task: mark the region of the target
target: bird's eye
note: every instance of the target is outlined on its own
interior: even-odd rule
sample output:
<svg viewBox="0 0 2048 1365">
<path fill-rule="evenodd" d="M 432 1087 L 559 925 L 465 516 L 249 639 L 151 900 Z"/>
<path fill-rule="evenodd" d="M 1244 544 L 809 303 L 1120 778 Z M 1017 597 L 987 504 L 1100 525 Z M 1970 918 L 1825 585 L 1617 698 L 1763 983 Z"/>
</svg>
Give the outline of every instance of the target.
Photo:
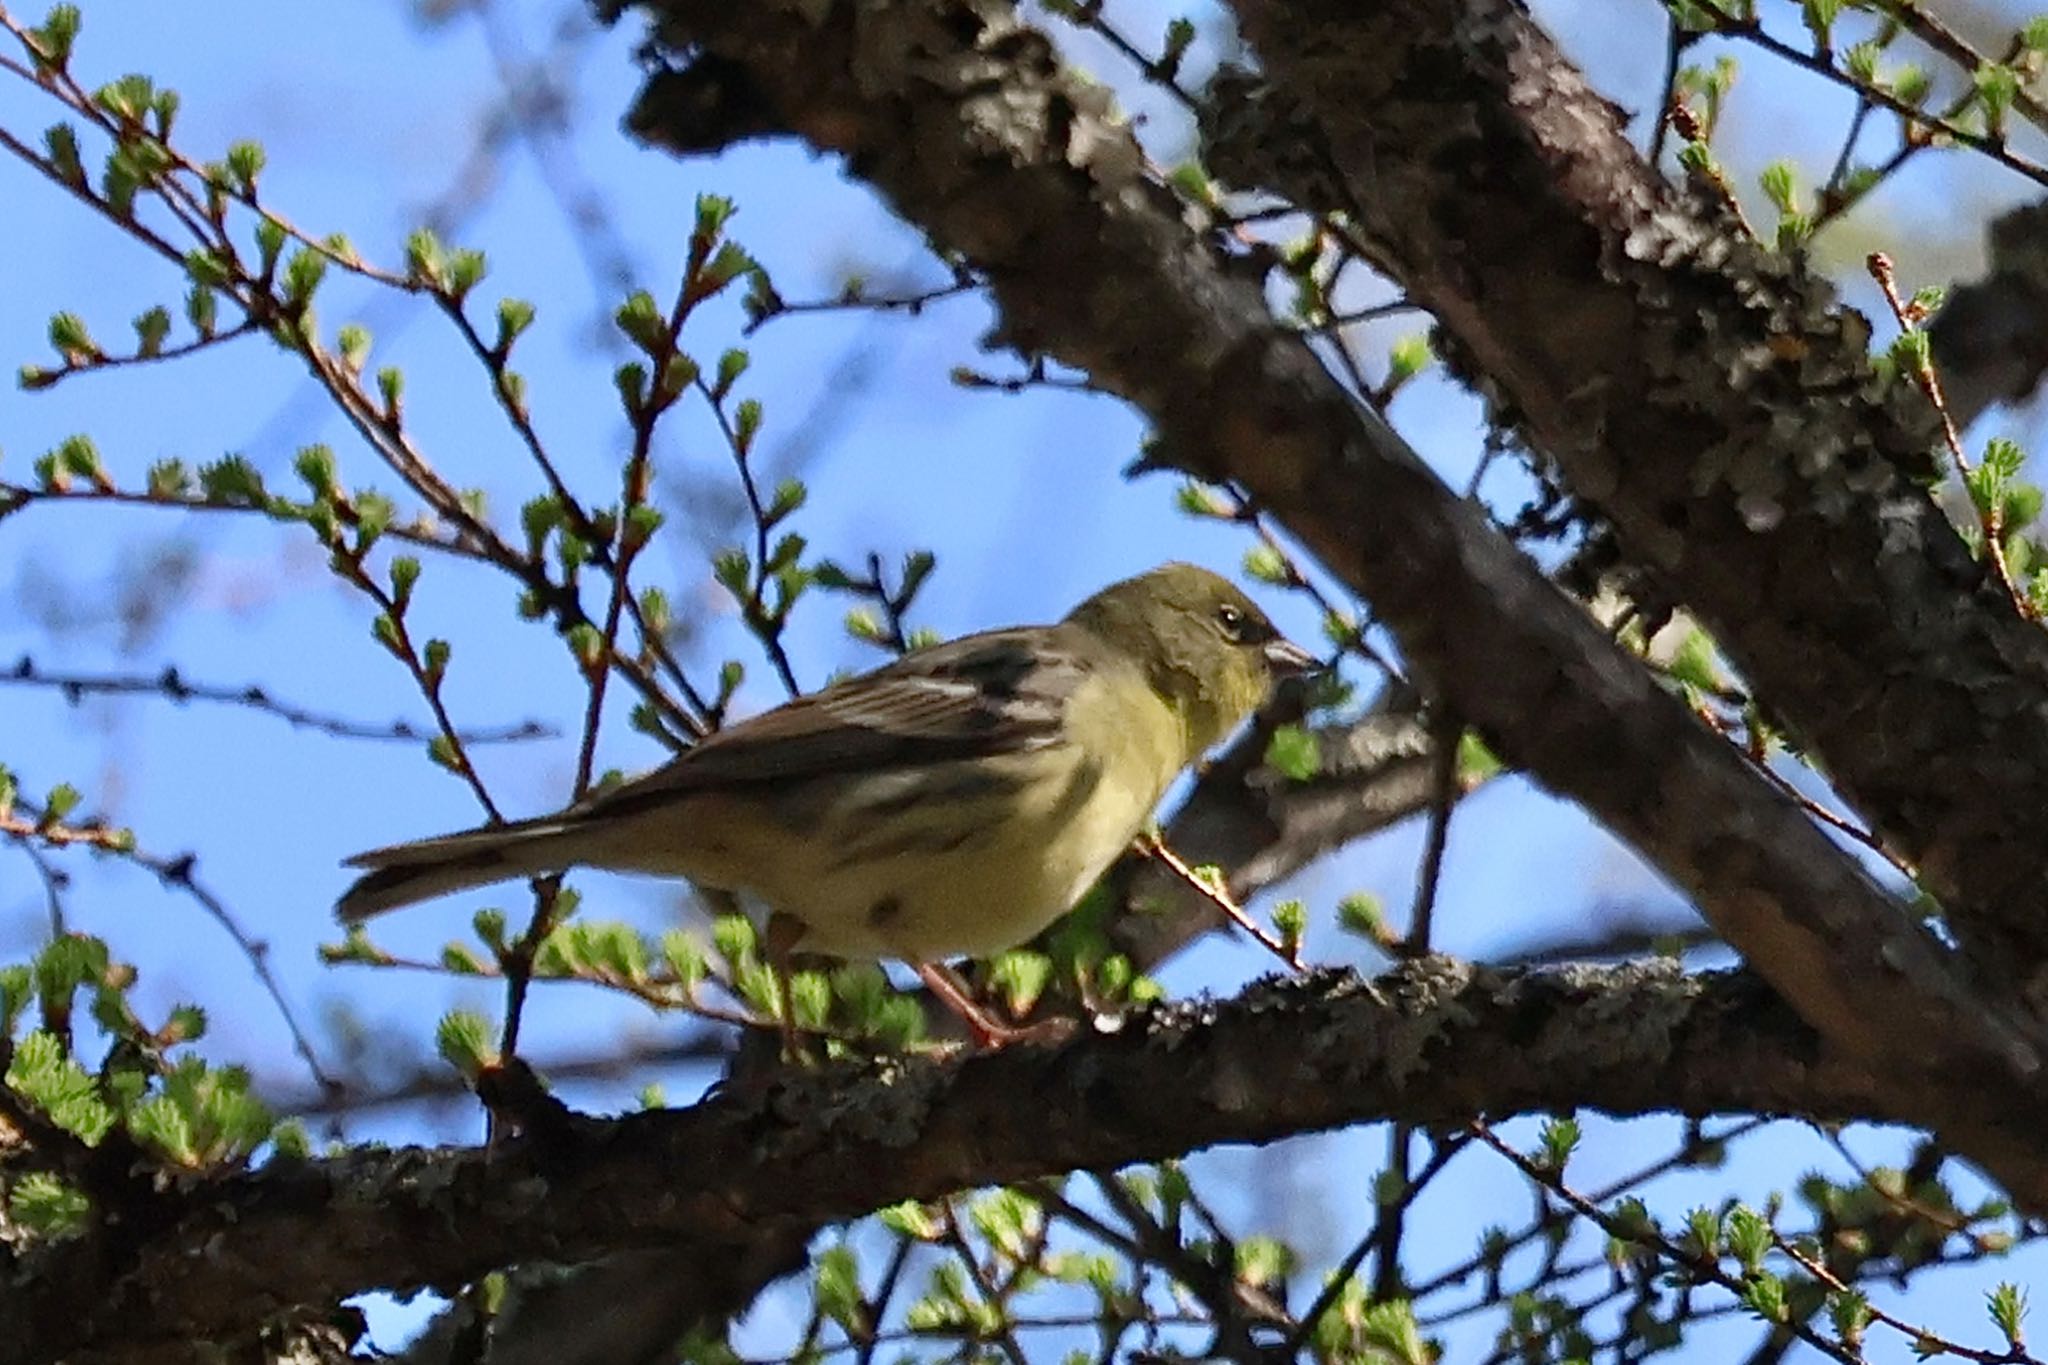
<svg viewBox="0 0 2048 1365">
<path fill-rule="evenodd" d="M 1244 612 L 1232 604 L 1225 603 L 1218 608 L 1217 619 L 1225 635 L 1233 641 L 1242 641 L 1245 632 L 1246 618 Z"/>
</svg>

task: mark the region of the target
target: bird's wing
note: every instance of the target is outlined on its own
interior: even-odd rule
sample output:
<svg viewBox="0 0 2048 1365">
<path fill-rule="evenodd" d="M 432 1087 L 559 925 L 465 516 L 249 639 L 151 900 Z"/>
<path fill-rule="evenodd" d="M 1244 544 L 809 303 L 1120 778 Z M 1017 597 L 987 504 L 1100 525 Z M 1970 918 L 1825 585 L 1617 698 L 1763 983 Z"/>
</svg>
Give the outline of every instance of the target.
<svg viewBox="0 0 2048 1365">
<path fill-rule="evenodd" d="M 961 760 L 1038 747 L 1058 740 L 1066 700 L 1093 666 L 1092 639 L 1071 624 L 990 631 L 923 649 L 871 673 L 846 680 L 725 728 L 661 768 L 599 794 L 569 813 L 578 816 L 621 815 L 681 793 L 739 789 L 756 783 L 790 781 L 834 774 Z"/>
</svg>

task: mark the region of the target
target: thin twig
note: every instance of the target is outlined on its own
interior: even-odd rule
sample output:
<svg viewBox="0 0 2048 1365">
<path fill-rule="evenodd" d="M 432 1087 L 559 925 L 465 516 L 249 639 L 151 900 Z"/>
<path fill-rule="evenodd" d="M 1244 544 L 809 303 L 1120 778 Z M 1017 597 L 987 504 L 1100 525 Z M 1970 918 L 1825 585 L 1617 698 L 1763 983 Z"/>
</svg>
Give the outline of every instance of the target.
<svg viewBox="0 0 2048 1365">
<path fill-rule="evenodd" d="M 796 697 L 803 692 L 779 633 L 761 609 L 761 596 L 766 587 L 772 525 L 752 470 L 747 445 L 740 437 L 721 400 L 701 375 L 694 385 L 706 401 L 732 456 L 755 528 L 755 552 L 752 559 L 753 581 L 750 600 L 739 604 L 789 696 Z"/>
<path fill-rule="evenodd" d="M 826 314 L 852 311 L 903 312 L 916 318 L 931 304 L 963 296 L 980 290 L 981 282 L 963 268 L 952 283 L 901 295 L 868 295 L 850 289 L 834 297 L 790 302 L 778 298 L 748 321 L 741 334 L 749 336 L 776 319 L 805 314 Z"/>
<path fill-rule="evenodd" d="M 318 1085 L 327 1090 L 338 1085 L 321 1062 L 306 1029 L 299 1020 L 271 966 L 269 943 L 250 934 L 219 897 L 195 878 L 196 855 L 190 854 L 167 858 L 137 850 L 125 856 L 155 874 L 163 886 L 181 892 L 193 899 L 234 941 L 287 1028 L 293 1047 Z"/>
<path fill-rule="evenodd" d="M 1769 33 L 1758 20 L 1742 18 L 1720 7 L 1716 0 L 1691 0 L 1692 4 L 1716 22 L 1715 32 L 1743 39 L 1795 65 L 1820 76 L 1882 106 L 1910 124 L 1922 124 L 1989 157 L 2009 169 L 2043 186 L 2048 186 L 2048 167 L 2012 152 L 2001 138 L 1975 133 L 1942 116 L 1925 112 L 1886 90 L 1862 84 L 1827 58 L 1803 51 Z"/>
<path fill-rule="evenodd" d="M 1864 1307 L 1873 1321 L 1892 1329 L 1913 1342 L 1916 1353 L 1924 1358 L 1939 1354 L 1950 1355 L 1982 1365 L 2015 1365 L 2019 1362 L 2036 1362 L 2039 1358 L 2017 1346 L 1994 1350 L 1969 1347 L 1930 1331 L 1925 1326 L 1908 1323 L 1864 1297 Z M 1821 1261 L 1808 1254 L 1773 1228 L 1771 1236 L 1775 1247 L 1823 1286 L 1836 1293 L 1854 1292 L 1852 1286 L 1846 1283 Z"/>
<path fill-rule="evenodd" d="M 189 682 L 175 666 L 154 675 L 55 672 L 39 668 L 29 656 L 22 656 L 10 671 L 0 672 L 0 686 L 25 686 L 57 690 L 74 706 L 89 696 L 155 696 L 178 704 L 199 701 L 240 707 L 271 715 L 293 726 L 340 738 L 382 741 L 417 741 L 427 735 L 405 719 L 382 724 L 351 720 L 279 700 L 258 684 L 242 687 Z M 560 731 L 535 719 L 489 727 L 464 727 L 460 733 L 466 744 L 487 745 L 556 737 Z"/>
<path fill-rule="evenodd" d="M 1083 0 L 1078 4 L 1053 8 L 1049 11 L 1082 29 L 1096 34 L 1136 68 L 1143 79 L 1166 93 L 1189 112 L 1199 111 L 1199 104 L 1194 95 L 1182 88 L 1174 78 L 1175 73 L 1163 60 L 1150 57 L 1134 42 L 1102 18 L 1103 0 Z"/>
<path fill-rule="evenodd" d="M 1987 499 L 1982 505 L 1973 493 L 1969 500 L 1978 513 L 1986 556 L 1999 582 L 2021 616 L 2032 620 L 2038 614 L 2026 595 L 2013 580 L 2003 547 L 2003 505 L 1998 499 Z M 1946 444 L 1967 484 L 1972 467 L 1946 403 L 1938 375 L 1930 358 L 1914 366 L 1914 377 L 1940 418 Z M 1918 311 L 1905 303 L 1898 294 L 1892 264 L 1883 252 L 1872 252 L 1867 258 L 1868 271 L 1878 284 L 1901 329 L 1907 333 L 1917 332 L 1923 320 Z"/>
<path fill-rule="evenodd" d="M 1992 59 L 1976 49 L 1923 3 L 1912 0 L 1875 0 L 1874 7 L 1973 77 L 1980 68 L 1994 64 Z M 2024 81 L 2015 81 L 2011 95 L 2012 107 L 2039 130 L 2048 133 L 2048 107 L 2030 91 Z M 2015 34 L 2001 63 L 2010 64 L 2025 53 L 2024 47 Z"/>
<path fill-rule="evenodd" d="M 1463 726 L 1445 714 L 1438 715 L 1428 729 L 1435 748 L 1431 769 L 1431 803 L 1427 842 L 1418 874 L 1417 894 L 1404 947 L 1404 953 L 1419 957 L 1432 951 L 1433 914 L 1439 896 L 1452 813 L 1461 795 L 1458 771 Z"/>
<path fill-rule="evenodd" d="M 50 848 L 87 847 L 102 852 L 118 854 L 128 852 L 133 838 L 131 831 L 104 824 L 70 825 L 46 817 L 25 818 L 0 809 L 0 835 L 27 844 L 38 844 Z"/>
<path fill-rule="evenodd" d="M 1171 850 L 1155 832 L 1138 837 L 1136 848 L 1139 853 L 1158 859 L 1172 872 L 1211 903 L 1226 917 L 1297 973 L 1304 970 L 1300 943 L 1286 944 L 1273 937 L 1243 909 L 1223 886 L 1203 876 Z"/>
<path fill-rule="evenodd" d="M 1676 16 L 1667 11 L 1667 26 L 1664 69 L 1660 96 L 1655 107 L 1659 113 L 1652 121 L 1650 142 L 1645 158 L 1654 169 L 1661 161 L 1670 121 L 1662 112 L 1670 109 L 1678 99 L 1677 87 L 1682 68 L 1683 53 L 1697 38 L 1677 22 Z"/>
<path fill-rule="evenodd" d="M 1595 1202 L 1566 1185 L 1556 1172 L 1530 1159 L 1497 1136 L 1485 1122 L 1475 1121 L 1468 1128 L 1478 1139 L 1510 1163 L 1538 1188 L 1546 1190 L 1581 1216 L 1602 1229 L 1609 1236 L 1652 1252 L 1680 1271 L 1742 1297 L 1743 1283 L 1723 1269 L 1717 1259 L 1691 1252 L 1655 1231 L 1624 1225 Z M 1797 1319 L 1774 1324 L 1798 1336 L 1805 1343 L 1843 1365 L 1863 1365 L 1860 1353 L 1824 1336 Z"/>
</svg>

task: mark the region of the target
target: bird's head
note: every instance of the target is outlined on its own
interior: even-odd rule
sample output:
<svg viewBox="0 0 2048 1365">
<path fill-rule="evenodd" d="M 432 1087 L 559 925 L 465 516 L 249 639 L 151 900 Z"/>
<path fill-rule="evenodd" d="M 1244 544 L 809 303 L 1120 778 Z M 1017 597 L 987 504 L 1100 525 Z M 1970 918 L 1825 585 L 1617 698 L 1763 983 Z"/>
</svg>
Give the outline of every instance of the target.
<svg viewBox="0 0 2048 1365">
<path fill-rule="evenodd" d="M 1177 561 L 1106 587 L 1076 607 L 1068 619 L 1109 640 L 1139 665 L 1157 693 L 1180 717 L 1191 761 L 1221 740 L 1263 703 L 1279 680 L 1318 668 L 1315 657 L 1280 634 L 1265 613 L 1232 582 L 1205 568 Z"/>
</svg>

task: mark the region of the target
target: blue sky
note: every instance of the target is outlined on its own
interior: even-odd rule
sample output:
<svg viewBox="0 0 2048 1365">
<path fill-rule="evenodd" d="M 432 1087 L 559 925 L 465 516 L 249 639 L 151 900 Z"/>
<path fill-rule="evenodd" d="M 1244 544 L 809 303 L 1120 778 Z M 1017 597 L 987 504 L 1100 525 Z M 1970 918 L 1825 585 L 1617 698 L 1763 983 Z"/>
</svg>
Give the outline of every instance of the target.
<svg viewBox="0 0 2048 1365">
<path fill-rule="evenodd" d="M 489 250 L 494 271 L 482 294 L 532 298 L 540 319 L 520 351 L 541 432 L 592 501 L 611 496 L 625 433 L 609 380 L 619 356 L 601 324 L 619 293 L 589 269 L 554 188 L 564 177 L 601 197 L 607 249 L 659 298 L 672 287 L 697 193 L 731 194 L 741 205 L 733 230 L 792 300 L 834 293 L 847 272 L 942 280 L 917 240 L 833 166 L 793 147 L 747 147 L 714 162 L 682 164 L 632 146 L 615 128 L 632 88 L 631 27 L 568 45 L 569 131 L 545 162 L 516 140 L 469 182 L 480 119 L 502 92 L 483 23 L 469 16 L 423 31 L 396 0 L 337 7 L 87 0 L 79 66 L 95 80 L 142 69 L 184 93 L 178 141 L 201 157 L 251 136 L 267 147 L 266 199 L 312 232 L 346 231 L 369 258 L 398 262 L 406 233 L 437 203 L 469 202 L 450 239 Z M 956 364 L 1007 374 L 1015 362 L 977 347 L 990 317 L 980 302 L 960 299 L 911 318 L 845 314 L 782 319 L 752 338 L 747 391 L 767 403 L 767 468 L 806 477 L 813 497 L 797 529 L 843 558 L 929 546 L 941 561 L 916 620 L 945 633 L 1054 616 L 1102 582 L 1174 556 L 1231 568 L 1248 546 L 1238 533 L 1178 516 L 1170 480 L 1122 481 L 1143 428 L 1114 402 L 1055 391 L 1007 397 L 953 386 Z M 475 822 L 471 796 L 412 746 L 331 740 L 243 711 L 137 700 L 70 706 L 52 693 L 5 689 L 0 757 L 32 792 L 68 780 L 157 852 L 197 851 L 199 876 L 265 941 L 293 1006 L 314 1022 L 341 1013 L 366 1026 L 368 1046 L 418 1054 L 441 1011 L 458 1002 L 496 1011 L 497 992 L 454 981 L 320 966 L 342 856 L 365 846 Z M 156 510 L 32 508 L 0 529 L 0 590 L 29 608 L 0 617 L 0 665 L 26 652 L 44 667 L 152 672 L 173 663 L 194 681 L 263 685 L 279 697 L 364 720 L 426 719 L 408 678 L 369 638 L 370 607 L 330 578 L 305 533 L 226 517 L 184 523 Z M 124 484 L 158 458 L 240 451 L 284 481 L 299 445 L 334 443 L 348 481 L 377 480 L 369 458 L 285 354 L 247 339 L 179 364 L 85 377 L 38 395 L 0 389 L 0 471 L 20 479 L 35 456 L 71 432 L 90 432 Z M 1672 896 L 1626 852 L 1572 811 L 1509 779 L 1460 810 L 1438 919 L 1445 949 L 1480 957 L 1614 908 L 1669 907 Z M 70 309 L 110 343 L 152 302 L 178 307 L 177 274 L 12 162 L 1 161 L 0 308 L 0 354 L 10 365 L 47 358 L 46 318 Z M 294 1056 L 246 964 L 197 908 L 132 867 L 69 855 L 71 919 L 143 966 L 146 1005 L 196 999 L 214 1015 L 214 1048 L 280 1085 L 296 1080 Z M 422 305 L 336 280 L 321 296 L 324 319 L 369 318 L 383 359 L 407 367 L 409 422 L 434 462 L 508 516 L 538 485 L 454 335 Z M 465 723 L 536 719 L 573 730 L 582 692 L 557 641 L 514 618 L 512 589 L 477 569 L 430 560 L 414 627 L 455 641 L 449 702 Z M 663 469 L 714 511 L 701 545 L 679 519 L 649 566 L 677 599 L 708 604 L 698 677 L 729 653 L 752 664 L 747 701 L 766 706 L 779 697 L 709 581 L 704 549 L 729 538 L 730 467 L 701 424 L 680 421 L 658 452 Z M 2020 197 L 1990 171 L 1932 169 L 1888 191 L 1842 253 L 1853 261 L 1876 228 L 1913 283 L 1967 270 L 1984 207 Z M 1606 91 L 1640 110 L 1655 97 L 1655 7 L 1558 3 L 1538 6 Z M 1336 1253 L 1362 1229 L 1373 1169 L 1384 1139 L 1367 1131 L 1213 1162 L 1344 1192 L 1318 1211 Z M 580 987 L 539 991 L 526 1035 L 541 1056 L 689 1029 Z M 1834 121 L 1807 133 L 1819 92 L 1753 61 L 1729 134 L 1745 148 L 1766 132 L 1824 168 Z M 1292 890 L 1322 910 L 1354 888 L 1406 905 L 1421 833 L 1405 827 L 1314 871 Z M 1471 468 L 1483 434 L 1476 407 L 1436 379 L 1423 379 L 1396 406 L 1407 435 L 1455 481 Z M 478 764 L 509 812 L 544 811 L 566 796 L 575 750 L 569 739 L 481 751 Z M 1738 1185 L 1755 1197 L 1825 1156 L 1810 1137 L 1789 1130 L 1669 1196 L 1674 1208 Z M 27 859 L 0 848 L 0 958 L 25 956 L 45 926 L 42 885 Z M 1212 939 L 1167 972 L 1174 990 L 1230 989 L 1268 966 L 1255 947 Z M 803 681 L 873 660 L 820 602 L 791 641 Z M 1669 1127 L 1595 1125 L 1585 1155 L 1587 1184 L 1651 1151 Z M 1447 1258 L 1513 1189 L 1500 1177 L 1459 1185 L 1444 1203 Z M 394 1141 L 475 1137 L 473 1115 L 390 1112 L 350 1130 Z M 567 4 L 497 0 L 499 42 L 538 56 Z M 467 922 L 456 903 L 394 920 L 383 940 L 426 956 Z M 673 899 L 643 884 L 591 882 L 595 911 L 660 919 Z M 1913 1306 L 1972 1334 L 1981 1312 L 1953 1275 Z M 56 111 L 15 82 L 0 83 L 0 127 L 40 129 Z M 121 625 L 120 596 L 139 582 L 168 588 L 172 606 L 142 632 Z M 685 341 L 707 356 L 741 340 L 736 308 L 704 312 Z M 652 744 L 614 723 L 600 756 L 627 769 L 657 760 Z M 633 1086 L 571 1089 L 572 1101 L 602 1108 L 630 1103 Z M 1316 626 L 1297 602 L 1272 602 L 1285 627 L 1311 640 Z M 1323 917 L 1311 945 L 1349 958 Z M 379 1317 L 385 1345 L 411 1316 Z M 1156 33 L 1162 11 L 1129 22 Z"/>
</svg>

